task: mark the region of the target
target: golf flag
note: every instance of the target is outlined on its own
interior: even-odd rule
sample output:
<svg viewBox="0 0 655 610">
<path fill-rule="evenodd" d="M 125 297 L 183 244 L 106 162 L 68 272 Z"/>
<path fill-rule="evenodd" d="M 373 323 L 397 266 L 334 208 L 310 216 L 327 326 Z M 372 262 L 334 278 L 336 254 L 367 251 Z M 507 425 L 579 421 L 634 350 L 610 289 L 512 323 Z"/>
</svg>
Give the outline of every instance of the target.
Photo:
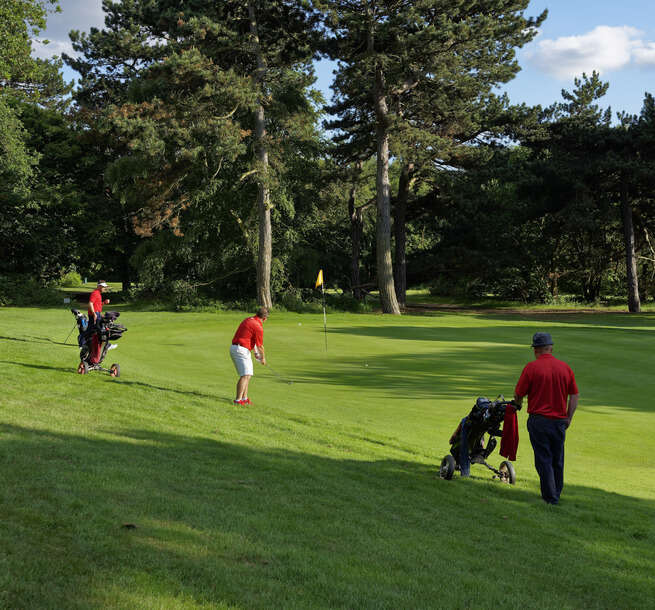
<svg viewBox="0 0 655 610">
<path fill-rule="evenodd" d="M 327 325 L 326 312 L 325 297 L 324 286 L 323 271 L 324 270 L 320 269 L 316 281 L 315 288 L 321 287 L 322 294 L 323 308 L 324 327 L 325 345 L 325 349 L 327 353 Z"/>
</svg>

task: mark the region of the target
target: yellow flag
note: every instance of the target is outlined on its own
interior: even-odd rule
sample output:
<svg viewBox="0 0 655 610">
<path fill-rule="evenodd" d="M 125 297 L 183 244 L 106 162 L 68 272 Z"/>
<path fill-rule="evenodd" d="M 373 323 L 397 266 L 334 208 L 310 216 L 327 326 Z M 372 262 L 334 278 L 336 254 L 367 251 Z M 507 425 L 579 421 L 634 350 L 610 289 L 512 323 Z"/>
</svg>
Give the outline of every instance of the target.
<svg viewBox="0 0 655 610">
<path fill-rule="evenodd" d="M 322 269 L 320 269 L 318 275 L 315 286 L 315 288 L 319 288 L 318 287 L 323 285 L 323 273 Z"/>
</svg>

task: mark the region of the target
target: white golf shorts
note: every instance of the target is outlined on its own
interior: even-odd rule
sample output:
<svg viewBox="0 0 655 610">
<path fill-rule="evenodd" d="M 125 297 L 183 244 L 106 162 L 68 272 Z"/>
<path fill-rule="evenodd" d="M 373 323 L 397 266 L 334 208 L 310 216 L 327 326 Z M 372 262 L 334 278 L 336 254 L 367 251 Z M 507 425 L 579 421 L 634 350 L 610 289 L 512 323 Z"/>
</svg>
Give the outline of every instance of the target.
<svg viewBox="0 0 655 610">
<path fill-rule="evenodd" d="M 230 354 L 236 369 L 239 376 L 244 376 L 246 375 L 253 376 L 253 364 L 250 351 L 246 348 L 240 345 L 231 345 Z"/>
</svg>

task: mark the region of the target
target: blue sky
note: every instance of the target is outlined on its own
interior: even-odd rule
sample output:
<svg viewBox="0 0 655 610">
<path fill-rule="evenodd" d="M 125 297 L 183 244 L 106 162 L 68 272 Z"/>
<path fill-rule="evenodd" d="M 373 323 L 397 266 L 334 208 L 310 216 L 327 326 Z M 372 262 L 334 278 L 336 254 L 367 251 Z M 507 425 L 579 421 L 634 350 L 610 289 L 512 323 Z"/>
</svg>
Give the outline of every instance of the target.
<svg viewBox="0 0 655 610">
<path fill-rule="evenodd" d="M 517 53 L 522 70 L 516 78 L 501 90 L 508 92 L 512 103 L 540 104 L 546 106 L 560 100 L 562 89 L 572 89 L 574 76 L 597 69 L 603 80 L 610 82 L 610 89 L 600 105 L 612 107 L 613 111 L 640 112 L 645 92 L 655 93 L 655 0 L 531 0 L 527 14 L 536 15 L 546 8 L 550 12 L 536 39 Z M 60 0 L 62 13 L 50 16 L 48 28 L 42 36 L 52 42 L 46 46 L 35 45 L 35 55 L 44 56 L 71 51 L 68 33 L 71 29 L 87 30 L 92 26 L 101 27 L 103 22 L 101 0 Z M 318 86 L 329 100 L 332 65 L 328 62 L 322 62 L 317 66 Z M 67 70 L 64 75 L 70 80 L 77 76 Z"/>
</svg>

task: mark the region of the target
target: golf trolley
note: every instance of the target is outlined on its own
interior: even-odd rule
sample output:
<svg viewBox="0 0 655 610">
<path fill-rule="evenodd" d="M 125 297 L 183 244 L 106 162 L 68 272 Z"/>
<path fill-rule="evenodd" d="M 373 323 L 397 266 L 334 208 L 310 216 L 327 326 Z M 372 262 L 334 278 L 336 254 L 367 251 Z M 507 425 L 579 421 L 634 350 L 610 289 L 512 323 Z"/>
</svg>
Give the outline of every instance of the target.
<svg viewBox="0 0 655 610">
<path fill-rule="evenodd" d="M 458 469 L 463 476 L 468 476 L 471 463 L 483 465 L 494 473 L 493 478 L 513 485 L 516 481 L 516 474 L 513 466 L 508 460 L 502 461 L 498 469 L 489 465 L 486 460 L 496 447 L 497 443 L 496 437 L 502 437 L 506 413 L 507 409 L 521 409 L 512 401 L 506 401 L 502 395 L 493 401 L 483 397 L 478 398 L 470 413 L 459 424 L 449 441 L 451 445 L 450 452 L 442 460 L 439 473 L 441 478 L 448 480 L 452 479 L 454 472 Z M 511 411 L 507 414 L 515 417 L 515 411 Z M 489 434 L 485 445 L 484 435 Z"/>
<path fill-rule="evenodd" d="M 110 341 L 117 341 L 128 328 L 115 321 L 121 313 L 113 311 L 105 313 L 96 323 L 91 323 L 83 313 L 76 309 L 70 309 L 76 319 L 79 333 L 78 342 L 80 349 L 80 362 L 77 369 L 78 374 L 86 374 L 91 371 L 96 370 L 109 373 L 113 377 L 120 377 L 120 365 L 116 363 L 112 364 L 108 369 L 101 366 L 110 347 Z M 91 346 L 94 334 L 102 346 L 97 364 L 91 362 Z"/>
</svg>

